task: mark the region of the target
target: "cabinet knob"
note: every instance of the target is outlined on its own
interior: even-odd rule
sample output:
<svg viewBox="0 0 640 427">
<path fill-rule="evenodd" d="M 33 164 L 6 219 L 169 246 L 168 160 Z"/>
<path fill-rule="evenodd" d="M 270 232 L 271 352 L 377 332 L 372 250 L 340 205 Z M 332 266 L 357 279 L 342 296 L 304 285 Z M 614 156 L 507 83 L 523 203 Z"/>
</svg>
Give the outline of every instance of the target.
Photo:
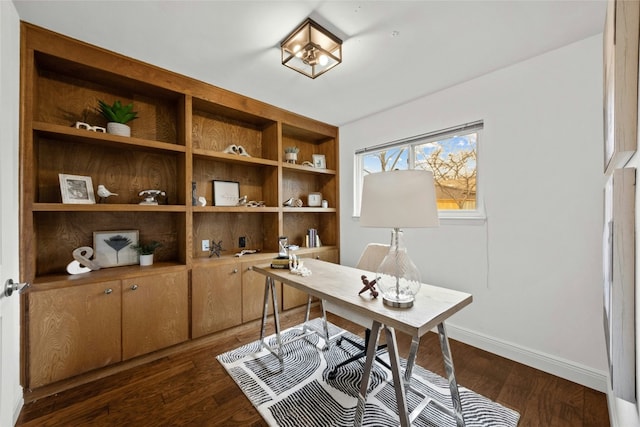
<svg viewBox="0 0 640 427">
<path fill-rule="evenodd" d="M 316 257 L 317 260 L 320 260 L 320 256 L 318 254 Z"/>
<path fill-rule="evenodd" d="M 232 272 L 233 273 L 235 274 L 238 273 L 238 269 L 236 268 L 234 268 Z"/>
<path fill-rule="evenodd" d="M 107 295 L 112 293 L 114 291 L 110 288 L 106 288 L 108 289 L 105 289 L 104 293 L 107 294 Z"/>
<path fill-rule="evenodd" d="M 137 290 L 138 289 L 138 285 L 136 284 L 134 284 L 129 288 L 133 291 Z"/>
<path fill-rule="evenodd" d="M 247 269 L 247 271 L 252 271 L 253 269 L 252 265 L 251 267 L 250 265 Z"/>
</svg>

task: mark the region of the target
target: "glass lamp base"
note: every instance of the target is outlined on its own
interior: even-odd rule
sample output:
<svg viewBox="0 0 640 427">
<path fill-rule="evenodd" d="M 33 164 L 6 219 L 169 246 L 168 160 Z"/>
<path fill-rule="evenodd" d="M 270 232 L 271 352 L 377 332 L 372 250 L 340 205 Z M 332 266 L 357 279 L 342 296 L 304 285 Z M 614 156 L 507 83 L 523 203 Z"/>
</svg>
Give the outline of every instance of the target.
<svg viewBox="0 0 640 427">
<path fill-rule="evenodd" d="M 399 301 L 391 299 L 389 299 L 384 296 L 383 297 L 383 303 L 388 306 L 398 308 L 409 308 L 413 306 L 414 299 L 408 300 Z"/>
</svg>

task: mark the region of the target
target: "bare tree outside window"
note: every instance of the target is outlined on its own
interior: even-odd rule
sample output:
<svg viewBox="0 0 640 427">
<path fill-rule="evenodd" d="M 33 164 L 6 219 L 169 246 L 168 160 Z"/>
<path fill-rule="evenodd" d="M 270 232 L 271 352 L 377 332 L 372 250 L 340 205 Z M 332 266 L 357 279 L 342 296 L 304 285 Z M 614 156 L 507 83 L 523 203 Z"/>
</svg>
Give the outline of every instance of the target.
<svg viewBox="0 0 640 427">
<path fill-rule="evenodd" d="M 361 187 L 362 178 L 368 174 L 396 170 L 421 169 L 433 171 L 436 188 L 436 195 L 439 210 L 463 211 L 477 211 L 477 148 L 479 131 L 475 129 L 468 129 L 456 135 L 449 133 L 432 139 L 426 138 L 417 138 L 400 144 L 382 148 L 376 151 L 364 150 L 356 155 L 359 167 L 359 178 Z M 358 205 L 360 195 L 358 191 L 356 195 Z"/>
<path fill-rule="evenodd" d="M 415 146 L 415 167 L 433 171 L 439 209 L 476 209 L 477 153 L 477 134 L 473 133 Z"/>
<path fill-rule="evenodd" d="M 403 147 L 394 148 L 366 154 L 363 159 L 363 176 L 367 175 L 367 174 L 393 170 L 404 170 L 409 169 L 409 164 L 408 157 L 409 149 L 408 145 Z"/>
</svg>

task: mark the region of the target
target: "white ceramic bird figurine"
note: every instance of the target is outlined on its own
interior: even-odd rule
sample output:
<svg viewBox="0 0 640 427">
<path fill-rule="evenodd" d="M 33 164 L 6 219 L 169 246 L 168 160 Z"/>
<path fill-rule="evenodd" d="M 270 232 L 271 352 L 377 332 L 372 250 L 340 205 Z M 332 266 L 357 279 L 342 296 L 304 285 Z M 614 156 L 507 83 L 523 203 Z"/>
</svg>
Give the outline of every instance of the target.
<svg viewBox="0 0 640 427">
<path fill-rule="evenodd" d="M 101 200 L 102 201 L 111 196 L 115 196 L 119 195 L 117 193 L 113 193 L 107 189 L 104 185 L 100 184 L 99 183 L 97 193 Z"/>
</svg>

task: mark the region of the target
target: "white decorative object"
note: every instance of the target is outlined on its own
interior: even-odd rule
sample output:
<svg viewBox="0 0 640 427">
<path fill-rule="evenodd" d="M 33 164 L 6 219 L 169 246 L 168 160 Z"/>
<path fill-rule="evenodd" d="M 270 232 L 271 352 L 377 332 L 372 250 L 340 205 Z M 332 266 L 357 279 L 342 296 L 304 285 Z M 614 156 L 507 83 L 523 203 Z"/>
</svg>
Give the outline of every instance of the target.
<svg viewBox="0 0 640 427">
<path fill-rule="evenodd" d="M 198 199 L 199 205 L 203 207 L 207 205 L 207 202 L 205 197 L 202 196 L 198 197 Z"/>
<path fill-rule="evenodd" d="M 78 129 L 82 129 L 91 131 L 95 132 L 104 133 L 107 131 L 104 127 L 96 126 L 91 126 L 91 125 L 84 122 L 77 121 L 75 124 L 75 128 Z"/>
<path fill-rule="evenodd" d="M 74 260 L 67 265 L 67 272 L 70 274 L 79 274 L 88 272 L 94 270 L 99 270 L 101 267 L 97 262 L 90 259 L 94 253 L 93 248 L 86 246 L 75 249 L 72 253 Z"/>
<path fill-rule="evenodd" d="M 68 273 L 73 275 L 78 274 L 86 273 L 92 271 L 91 269 L 87 267 L 83 267 L 78 261 L 74 260 L 75 261 L 72 261 L 67 265 L 66 270 Z"/>
<path fill-rule="evenodd" d="M 308 198 L 308 206 L 311 207 L 320 207 L 322 203 L 322 194 L 318 192 L 313 192 L 315 193 L 309 193 Z"/>
<path fill-rule="evenodd" d="M 232 144 L 228 146 L 223 150 L 223 153 L 232 154 L 238 154 L 238 146 L 234 145 L 236 144 Z"/>
<path fill-rule="evenodd" d="M 130 137 L 131 133 L 131 129 L 128 125 L 120 123 L 113 122 L 109 122 L 108 124 L 107 122 L 107 132 L 110 134 L 121 136 L 125 136 Z"/>
<path fill-rule="evenodd" d="M 251 157 L 243 146 L 238 146 L 238 154 L 241 156 Z"/>
<path fill-rule="evenodd" d="M 107 198 L 111 196 L 118 196 L 118 194 L 114 193 L 107 189 L 104 185 L 100 184 L 99 183 L 97 193 L 100 198 L 101 201 L 103 201 Z"/>
<path fill-rule="evenodd" d="M 289 269 L 292 274 L 296 274 L 305 277 L 309 276 L 313 273 L 308 268 L 304 267 L 303 261 L 300 260 L 297 255 L 293 254 L 289 256 Z"/>
<path fill-rule="evenodd" d="M 292 153 L 285 153 L 285 160 L 289 163 L 295 164 L 297 160 L 297 153 L 296 153 L 290 152 Z"/>
<path fill-rule="evenodd" d="M 139 257 L 139 260 L 140 266 L 149 266 L 153 264 L 153 254 L 148 254 L 144 255 L 140 255 Z"/>
</svg>

